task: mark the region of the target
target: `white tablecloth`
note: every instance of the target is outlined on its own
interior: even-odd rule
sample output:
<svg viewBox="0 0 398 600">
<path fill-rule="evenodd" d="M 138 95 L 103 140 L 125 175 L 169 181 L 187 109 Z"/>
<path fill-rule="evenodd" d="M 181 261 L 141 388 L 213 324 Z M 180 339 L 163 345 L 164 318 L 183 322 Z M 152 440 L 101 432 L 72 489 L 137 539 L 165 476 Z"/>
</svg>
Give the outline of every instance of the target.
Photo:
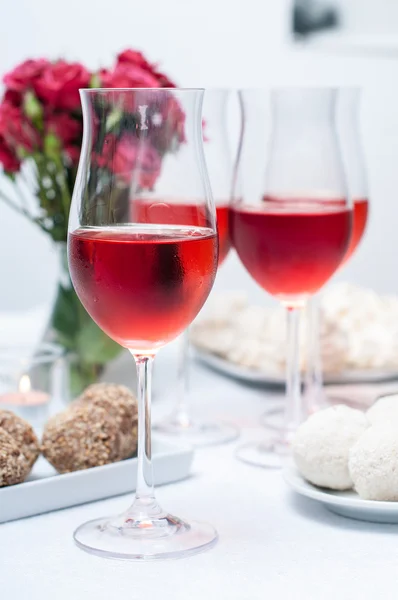
<svg viewBox="0 0 398 600">
<path fill-rule="evenodd" d="M 208 552 L 183 560 L 148 563 L 136 563 L 105 560 L 85 553 L 73 545 L 72 530 L 86 520 L 122 511 L 130 503 L 130 497 L 124 496 L 6 524 L 0 526 L 0 598 L 6 600 L 88 600 L 108 599 L 149 600 L 276 600 L 397 599 L 398 526 L 369 524 L 346 519 L 333 515 L 314 502 L 298 498 L 288 490 L 279 471 L 267 471 L 242 464 L 234 458 L 234 448 L 243 440 L 260 439 L 264 432 L 258 425 L 258 420 L 274 392 L 246 386 L 226 379 L 196 364 L 192 373 L 192 401 L 207 417 L 221 417 L 237 424 L 243 429 L 239 443 L 197 450 L 191 477 L 183 482 L 158 488 L 158 497 L 163 506 L 178 515 L 209 521 L 217 527 L 220 538 L 217 546 Z M 158 358 L 157 379 L 163 381 L 165 393 L 172 391 L 173 356 L 166 350 Z M 154 416 L 165 410 L 165 402 L 155 401 Z"/>
</svg>

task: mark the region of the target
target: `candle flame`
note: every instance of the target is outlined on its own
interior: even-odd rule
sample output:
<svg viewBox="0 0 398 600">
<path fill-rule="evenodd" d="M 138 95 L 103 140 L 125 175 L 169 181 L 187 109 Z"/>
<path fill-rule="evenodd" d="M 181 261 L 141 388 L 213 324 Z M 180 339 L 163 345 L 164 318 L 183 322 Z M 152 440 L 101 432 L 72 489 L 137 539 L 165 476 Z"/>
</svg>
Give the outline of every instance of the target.
<svg viewBox="0 0 398 600">
<path fill-rule="evenodd" d="M 25 374 L 25 375 L 22 376 L 19 383 L 19 391 L 22 393 L 26 393 L 30 391 L 31 389 L 31 384 L 29 376 Z"/>
</svg>

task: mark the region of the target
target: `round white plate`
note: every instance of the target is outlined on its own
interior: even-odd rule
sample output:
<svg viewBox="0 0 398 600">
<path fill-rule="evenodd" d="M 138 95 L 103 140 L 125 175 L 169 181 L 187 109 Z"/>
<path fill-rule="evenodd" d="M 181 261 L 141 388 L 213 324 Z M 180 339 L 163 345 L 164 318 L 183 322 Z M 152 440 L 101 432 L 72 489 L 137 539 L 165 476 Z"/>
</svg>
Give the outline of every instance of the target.
<svg viewBox="0 0 398 600">
<path fill-rule="evenodd" d="M 287 484 L 300 495 L 307 497 L 324 504 L 326 508 L 333 512 L 342 516 L 358 520 L 380 523 L 398 524 L 398 502 L 373 501 L 361 499 L 356 492 L 352 491 L 340 492 L 318 488 L 309 483 L 302 478 L 295 466 L 290 464 L 284 468 L 283 473 L 284 478 Z"/>
<path fill-rule="evenodd" d="M 238 365 L 194 345 L 196 357 L 203 363 L 219 372 L 231 377 L 249 382 L 277 386 L 285 386 L 285 376 L 274 373 L 261 371 Z M 344 384 L 367 383 L 375 383 L 398 379 L 398 370 L 384 369 L 375 369 L 371 370 L 347 370 L 334 374 L 327 374 L 325 377 L 325 384 Z"/>
</svg>

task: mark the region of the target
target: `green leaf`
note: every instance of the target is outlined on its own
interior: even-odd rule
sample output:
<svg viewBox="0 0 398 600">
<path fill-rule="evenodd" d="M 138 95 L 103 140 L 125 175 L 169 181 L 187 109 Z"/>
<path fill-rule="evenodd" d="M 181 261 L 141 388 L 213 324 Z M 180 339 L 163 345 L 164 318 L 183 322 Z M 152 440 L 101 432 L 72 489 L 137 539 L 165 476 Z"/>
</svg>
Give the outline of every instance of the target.
<svg viewBox="0 0 398 600">
<path fill-rule="evenodd" d="M 23 103 L 23 107 L 24 113 L 40 131 L 43 127 L 43 109 L 41 104 L 35 95 L 32 91 L 28 91 L 24 94 Z"/>
<path fill-rule="evenodd" d="M 60 157 L 61 151 L 61 143 L 58 137 L 53 133 L 48 133 L 44 138 L 44 152 L 47 157 L 57 161 Z"/>
<path fill-rule="evenodd" d="M 101 81 L 100 77 L 98 73 L 93 73 L 91 77 L 90 82 L 89 84 L 90 88 L 100 88 L 101 86 Z"/>
<path fill-rule="evenodd" d="M 52 325 L 56 331 L 62 334 L 64 340 L 74 340 L 79 328 L 80 323 L 79 312 L 81 304 L 75 292 L 72 287 L 68 288 L 59 285 L 58 293 L 52 316 Z"/>
<path fill-rule="evenodd" d="M 69 385 L 71 393 L 72 399 L 74 398 L 82 392 L 86 386 L 86 378 L 80 370 L 77 365 L 69 365 Z"/>
<path fill-rule="evenodd" d="M 21 161 L 31 156 L 31 152 L 22 146 L 18 145 L 16 149 L 16 153 L 19 160 Z"/>
<path fill-rule="evenodd" d="M 57 343 L 64 347 L 67 350 L 72 353 L 75 351 L 75 341 L 74 334 L 72 337 L 66 335 L 62 333 L 58 330 L 57 332 L 56 330 L 56 339 Z"/>
<path fill-rule="evenodd" d="M 107 117 L 106 120 L 106 132 L 109 133 L 120 121 L 123 115 L 123 111 L 121 109 L 115 108 L 110 113 Z"/>
<path fill-rule="evenodd" d="M 99 364 L 103 365 L 112 360 L 122 351 L 122 347 L 112 340 L 90 319 L 79 332 L 76 338 L 76 351 L 81 360 L 89 364 Z"/>
<path fill-rule="evenodd" d="M 72 399 L 81 394 L 87 386 L 97 381 L 98 375 L 95 370 L 91 369 L 91 370 L 86 369 L 85 366 L 78 363 L 71 362 L 69 366 L 69 385 L 71 393 Z"/>
<path fill-rule="evenodd" d="M 56 341 L 66 348 L 70 353 L 72 358 L 71 369 L 71 376 L 73 380 L 73 389 L 77 392 L 97 379 L 102 366 L 112 360 L 121 352 L 122 348 L 107 336 L 94 322 L 84 308 L 77 296 L 73 288 L 60 285 L 52 317 L 52 324 L 56 337 Z"/>
</svg>

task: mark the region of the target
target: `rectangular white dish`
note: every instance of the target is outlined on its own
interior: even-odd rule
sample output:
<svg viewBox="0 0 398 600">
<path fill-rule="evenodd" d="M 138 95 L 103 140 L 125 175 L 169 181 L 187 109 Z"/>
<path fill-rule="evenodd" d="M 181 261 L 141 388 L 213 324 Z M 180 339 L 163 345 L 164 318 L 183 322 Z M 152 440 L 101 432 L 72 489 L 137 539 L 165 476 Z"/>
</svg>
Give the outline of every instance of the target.
<svg viewBox="0 0 398 600">
<path fill-rule="evenodd" d="M 0 488 L 0 523 L 69 507 L 134 491 L 137 469 L 137 457 L 99 467 L 59 475 L 44 458 L 40 457 L 26 481 L 17 485 Z M 156 485 L 174 482 L 183 479 L 188 476 L 193 458 L 193 449 L 159 439 L 154 436 L 152 442 L 154 480 Z"/>
</svg>

